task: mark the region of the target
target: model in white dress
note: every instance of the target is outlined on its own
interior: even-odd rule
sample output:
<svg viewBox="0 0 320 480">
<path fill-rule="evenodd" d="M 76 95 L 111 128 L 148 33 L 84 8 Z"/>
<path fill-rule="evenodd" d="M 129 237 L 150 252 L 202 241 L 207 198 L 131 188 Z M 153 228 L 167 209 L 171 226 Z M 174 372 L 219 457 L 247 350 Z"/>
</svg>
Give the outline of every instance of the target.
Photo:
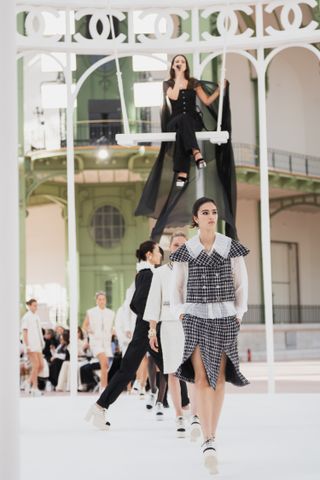
<svg viewBox="0 0 320 480">
<path fill-rule="evenodd" d="M 108 376 L 109 358 L 113 356 L 111 344 L 113 326 L 114 324 L 115 313 L 111 309 L 106 308 L 107 302 L 106 294 L 103 292 L 98 292 L 96 295 L 96 306 L 88 310 L 83 325 L 83 329 L 88 333 L 90 345 L 90 348 L 94 356 L 98 358 L 101 369 L 100 386 L 102 390 L 107 386 L 108 380 Z"/>
<path fill-rule="evenodd" d="M 43 368 L 44 364 L 42 351 L 45 344 L 43 337 L 41 326 L 40 318 L 37 313 L 37 301 L 34 299 L 30 299 L 27 303 L 29 310 L 23 317 L 21 326 L 24 344 L 27 351 L 28 357 L 31 363 L 31 371 L 30 376 L 25 386 L 25 391 L 35 396 L 41 395 L 38 389 L 38 376 Z"/>
<path fill-rule="evenodd" d="M 157 351 L 158 347 L 157 334 L 156 329 L 157 323 L 161 322 L 160 335 L 160 339 L 163 358 L 164 373 L 168 374 L 168 381 L 169 391 L 176 411 L 177 431 L 177 437 L 184 437 L 186 431 L 183 416 L 183 411 L 181 403 L 181 394 L 179 380 L 174 374 L 182 360 L 184 348 L 184 334 L 182 324 L 180 320 L 174 317 L 170 310 L 170 299 L 172 279 L 172 264 L 170 263 L 156 269 L 153 276 L 144 315 L 144 320 L 149 321 L 150 325 L 149 335 L 151 348 Z M 178 232 L 172 235 L 170 246 L 170 253 L 174 252 L 187 241 L 185 234 Z M 191 400 L 191 408 L 193 417 L 196 417 L 195 405 L 193 391 L 193 386 L 189 389 L 189 396 Z M 194 426 L 197 430 L 197 435 L 199 435 L 199 423 L 197 420 Z"/>
</svg>

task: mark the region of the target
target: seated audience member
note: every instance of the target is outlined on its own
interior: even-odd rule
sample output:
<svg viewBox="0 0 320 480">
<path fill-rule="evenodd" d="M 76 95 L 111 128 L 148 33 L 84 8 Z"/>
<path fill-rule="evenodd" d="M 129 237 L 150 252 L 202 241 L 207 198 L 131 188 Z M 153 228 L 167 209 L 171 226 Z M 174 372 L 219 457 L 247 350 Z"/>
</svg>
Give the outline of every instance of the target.
<svg viewBox="0 0 320 480">
<path fill-rule="evenodd" d="M 60 334 L 59 345 L 56 349 L 53 345 L 51 346 L 52 356 L 49 366 L 49 379 L 54 388 L 57 386 L 59 374 L 64 361 L 70 361 L 70 356 L 68 348 L 69 342 L 69 331 L 65 330 L 61 336 Z"/>
</svg>

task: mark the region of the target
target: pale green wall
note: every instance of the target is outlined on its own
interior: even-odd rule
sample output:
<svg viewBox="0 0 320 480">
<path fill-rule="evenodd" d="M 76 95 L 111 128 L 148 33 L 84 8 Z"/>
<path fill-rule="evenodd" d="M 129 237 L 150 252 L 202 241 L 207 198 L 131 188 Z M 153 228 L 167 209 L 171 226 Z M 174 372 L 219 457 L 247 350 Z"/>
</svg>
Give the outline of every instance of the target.
<svg viewBox="0 0 320 480">
<path fill-rule="evenodd" d="M 125 291 L 134 279 L 135 273 L 135 251 L 140 243 L 149 238 L 148 222 L 145 218 L 133 216 L 133 211 L 143 188 L 141 183 L 126 184 L 116 183 L 104 185 L 85 185 L 77 187 L 77 224 L 80 283 L 80 317 L 82 318 L 86 309 L 93 305 L 95 292 L 104 289 L 106 280 L 112 280 L 113 286 L 113 308 L 118 308 L 124 299 Z M 125 220 L 125 234 L 122 240 L 118 245 L 111 248 L 104 248 L 96 244 L 90 233 L 90 224 L 92 215 L 97 208 L 105 205 L 111 205 L 119 209 Z"/>
</svg>

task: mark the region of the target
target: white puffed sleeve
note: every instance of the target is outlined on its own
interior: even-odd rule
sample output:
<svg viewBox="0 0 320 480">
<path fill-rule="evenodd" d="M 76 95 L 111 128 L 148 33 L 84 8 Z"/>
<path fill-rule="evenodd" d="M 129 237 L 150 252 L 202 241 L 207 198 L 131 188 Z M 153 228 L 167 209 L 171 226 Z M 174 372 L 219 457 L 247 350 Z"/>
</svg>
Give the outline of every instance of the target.
<svg viewBox="0 0 320 480">
<path fill-rule="evenodd" d="M 246 266 L 243 256 L 231 258 L 231 263 L 233 274 L 235 293 L 235 301 L 236 315 L 239 320 L 241 320 L 245 312 L 247 312 L 248 306 L 247 307 L 248 299 L 248 278 Z"/>
<path fill-rule="evenodd" d="M 188 262 L 173 262 L 172 281 L 171 285 L 170 304 L 170 308 L 171 312 L 175 319 L 180 319 L 180 315 L 185 314 L 186 291 L 187 289 L 188 267 Z"/>
<path fill-rule="evenodd" d="M 161 271 L 156 269 L 153 275 L 151 284 L 144 313 L 143 318 L 146 321 L 152 321 L 160 322 L 162 303 L 162 297 L 161 278 L 159 272 Z"/>
</svg>

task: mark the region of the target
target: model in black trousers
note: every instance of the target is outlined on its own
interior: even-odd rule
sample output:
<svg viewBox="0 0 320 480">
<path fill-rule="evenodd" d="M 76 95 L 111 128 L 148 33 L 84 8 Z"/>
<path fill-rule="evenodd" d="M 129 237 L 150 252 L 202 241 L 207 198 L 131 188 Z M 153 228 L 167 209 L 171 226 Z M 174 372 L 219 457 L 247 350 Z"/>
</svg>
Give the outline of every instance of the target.
<svg viewBox="0 0 320 480">
<path fill-rule="evenodd" d="M 203 126 L 199 116 L 194 112 L 190 113 L 184 112 L 177 115 L 170 120 L 168 124 L 168 131 L 176 131 L 176 138 L 173 163 L 173 170 L 176 172 L 184 172 L 189 174 L 190 168 L 190 157 L 192 154 L 193 150 L 200 151 L 199 146 L 196 138 L 195 131 L 202 130 Z"/>
<path fill-rule="evenodd" d="M 161 372 L 163 371 L 162 351 L 156 352 L 150 349 L 148 335 L 149 323 L 143 320 L 143 316 L 153 274 L 150 269 L 143 269 L 136 275 L 136 289 L 130 305 L 130 307 L 137 315 L 136 324 L 132 339 L 122 360 L 120 368 L 111 380 L 109 384 L 103 392 L 97 402 L 98 405 L 107 409 L 111 404 L 115 402 L 131 380 L 133 380 L 140 364 L 147 351 L 151 354 Z"/>
</svg>

